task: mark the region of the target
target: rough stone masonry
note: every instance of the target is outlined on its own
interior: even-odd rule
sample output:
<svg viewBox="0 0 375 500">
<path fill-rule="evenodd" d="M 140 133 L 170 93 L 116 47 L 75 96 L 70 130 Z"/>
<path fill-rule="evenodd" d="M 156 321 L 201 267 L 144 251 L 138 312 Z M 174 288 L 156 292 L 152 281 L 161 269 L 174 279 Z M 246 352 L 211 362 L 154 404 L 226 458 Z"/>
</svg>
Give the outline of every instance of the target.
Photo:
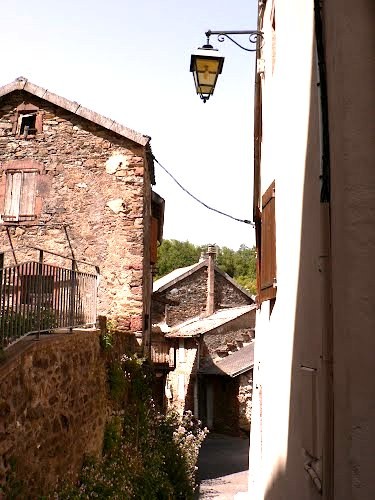
<svg viewBox="0 0 375 500">
<path fill-rule="evenodd" d="M 29 247 L 36 247 L 93 264 L 97 268 L 79 263 L 78 270 L 95 273 L 99 270 L 98 291 L 98 313 L 112 319 L 120 331 L 142 331 L 145 315 L 149 313 L 150 303 L 151 277 L 149 252 L 152 168 L 147 160 L 147 138 L 142 145 L 97 123 L 115 123 L 92 112 L 81 113 L 94 119 L 87 119 L 68 109 L 79 105 L 53 95 L 60 106 L 39 97 L 42 88 L 27 84 L 38 95 L 22 90 L 3 92 L 0 98 L 0 252 L 5 252 L 5 265 L 13 265 L 38 256 Z M 37 177 L 34 198 L 25 202 L 33 205 L 31 214 L 18 220 L 7 218 L 7 175 L 11 172 L 35 172 Z M 45 252 L 45 261 L 64 267 L 69 263 Z M 36 114 L 36 124 L 28 121 L 32 114 Z M 32 123 L 27 133 L 25 123 Z"/>
</svg>

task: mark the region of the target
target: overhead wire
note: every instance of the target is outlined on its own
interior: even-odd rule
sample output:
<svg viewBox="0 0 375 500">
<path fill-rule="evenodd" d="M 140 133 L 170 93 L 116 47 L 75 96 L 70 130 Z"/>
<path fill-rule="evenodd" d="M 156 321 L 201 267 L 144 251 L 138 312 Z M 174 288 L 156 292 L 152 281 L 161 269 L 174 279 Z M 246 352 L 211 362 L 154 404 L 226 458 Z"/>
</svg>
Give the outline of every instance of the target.
<svg viewBox="0 0 375 500">
<path fill-rule="evenodd" d="M 154 160 L 172 179 L 182 190 L 197 202 L 209 210 L 210 210 L 224 216 L 236 221 L 240 222 L 254 226 L 254 222 L 246 219 L 240 219 L 208 205 L 194 195 L 179 182 L 162 164 L 158 161 L 154 155 L 152 155 Z"/>
</svg>

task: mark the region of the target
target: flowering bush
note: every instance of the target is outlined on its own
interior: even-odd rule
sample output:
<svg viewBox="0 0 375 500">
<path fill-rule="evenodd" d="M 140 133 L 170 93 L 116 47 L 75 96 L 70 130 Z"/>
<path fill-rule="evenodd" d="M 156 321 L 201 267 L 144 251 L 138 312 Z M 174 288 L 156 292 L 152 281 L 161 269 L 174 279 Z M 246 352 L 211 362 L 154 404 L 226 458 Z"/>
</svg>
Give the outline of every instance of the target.
<svg viewBox="0 0 375 500">
<path fill-rule="evenodd" d="M 122 377 L 127 385 L 127 403 L 124 409 L 114 417 L 107 425 L 104 438 L 103 457 L 99 460 L 91 459 L 83 466 L 79 480 L 76 485 L 62 488 L 52 497 L 59 500 L 72 499 L 89 499 L 93 498 L 154 500 L 188 500 L 193 498 L 194 492 L 196 464 L 200 447 L 208 431 L 201 428 L 201 424 L 190 412 L 186 412 L 182 418 L 175 413 L 169 412 L 165 415 L 157 411 L 151 397 L 152 370 L 147 361 L 136 356 L 124 356 L 121 361 L 122 376 L 116 366 L 116 379 Z"/>
<path fill-rule="evenodd" d="M 174 441 L 178 446 L 186 459 L 187 471 L 189 478 L 192 483 L 195 483 L 195 474 L 197 469 L 196 465 L 201 445 L 208 433 L 208 428 L 201 429 L 201 422 L 194 417 L 191 411 L 186 411 L 182 418 L 175 418 L 176 426 L 178 423 L 178 428 L 174 431 L 173 436 Z"/>
</svg>

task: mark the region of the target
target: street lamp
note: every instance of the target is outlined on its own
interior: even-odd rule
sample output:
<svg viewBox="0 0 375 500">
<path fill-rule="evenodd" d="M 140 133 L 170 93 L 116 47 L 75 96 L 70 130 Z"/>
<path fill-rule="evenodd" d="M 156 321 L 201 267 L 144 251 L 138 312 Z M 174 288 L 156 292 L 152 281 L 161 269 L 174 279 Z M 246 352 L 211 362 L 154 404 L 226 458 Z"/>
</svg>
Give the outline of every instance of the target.
<svg viewBox="0 0 375 500">
<path fill-rule="evenodd" d="M 258 37 L 262 37 L 263 33 L 260 31 L 214 31 L 208 30 L 205 34 L 207 38 L 207 43 L 198 49 L 195 53 L 191 55 L 190 70 L 193 74 L 197 94 L 199 94 L 201 99 L 206 102 L 213 93 L 215 88 L 218 76 L 222 71 L 224 60 L 217 49 L 214 49 L 209 40 L 211 35 L 218 35 L 218 41 L 222 42 L 227 38 L 244 50 L 250 52 L 256 51 L 258 47 L 252 48 L 247 48 L 240 44 L 229 35 L 249 35 L 249 42 L 253 44 L 257 43 Z"/>
<path fill-rule="evenodd" d="M 220 55 L 219 51 L 213 48 L 213 46 L 208 43 L 201 47 L 193 54 L 191 56 L 190 70 L 193 74 L 197 94 L 199 94 L 201 99 L 206 102 L 212 94 L 213 94 L 218 76 L 222 71 L 224 61 L 224 57 Z"/>
</svg>

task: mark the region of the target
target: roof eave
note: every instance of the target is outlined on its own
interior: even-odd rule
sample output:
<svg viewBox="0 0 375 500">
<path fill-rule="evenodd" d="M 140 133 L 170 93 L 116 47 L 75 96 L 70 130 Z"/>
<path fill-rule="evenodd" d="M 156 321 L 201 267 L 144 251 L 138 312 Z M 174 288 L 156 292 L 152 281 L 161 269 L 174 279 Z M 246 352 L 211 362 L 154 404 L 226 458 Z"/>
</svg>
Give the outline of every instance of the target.
<svg viewBox="0 0 375 500">
<path fill-rule="evenodd" d="M 8 84 L 0 87 L 0 98 L 10 93 L 18 90 L 22 90 L 62 108 L 109 130 L 138 144 L 144 147 L 150 142 L 150 137 L 146 135 L 141 134 L 89 109 L 82 106 L 78 103 L 64 98 L 28 81 L 26 78 L 21 77 Z"/>
</svg>

